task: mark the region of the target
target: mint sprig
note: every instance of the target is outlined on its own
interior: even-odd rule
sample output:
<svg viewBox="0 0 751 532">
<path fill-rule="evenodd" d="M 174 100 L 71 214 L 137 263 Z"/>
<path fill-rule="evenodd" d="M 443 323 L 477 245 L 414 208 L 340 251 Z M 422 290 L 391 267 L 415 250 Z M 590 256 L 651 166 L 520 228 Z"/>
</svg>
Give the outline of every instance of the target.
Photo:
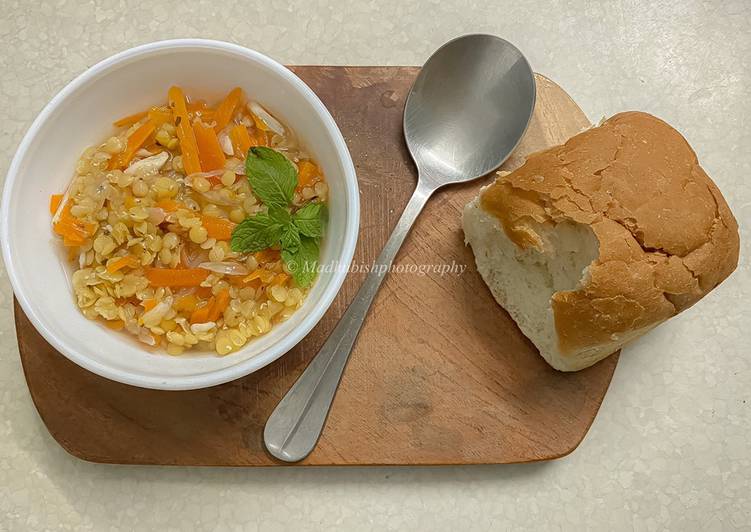
<svg viewBox="0 0 751 532">
<path fill-rule="evenodd" d="M 309 286 L 316 277 L 319 252 L 319 241 L 323 234 L 327 213 L 325 205 L 321 203 L 308 203 L 294 212 L 290 210 L 295 188 L 298 182 L 294 166 L 280 153 L 268 147 L 253 147 L 248 152 L 246 160 L 246 174 L 254 193 L 267 207 L 267 212 L 262 212 L 246 219 L 235 227 L 231 240 L 231 249 L 236 252 L 245 253 L 255 253 L 279 244 L 282 259 L 285 263 L 296 283 L 303 288 Z"/>
<path fill-rule="evenodd" d="M 319 244 L 317 239 L 305 236 L 301 236 L 299 248 L 294 252 L 286 249 L 282 249 L 281 256 L 298 285 L 305 287 L 309 286 L 316 277 L 319 252 Z"/>
<path fill-rule="evenodd" d="M 292 217 L 294 224 L 301 234 L 310 237 L 317 238 L 322 236 L 324 229 L 324 222 L 327 214 L 325 205 L 321 203 L 309 203 L 298 210 Z"/>
<path fill-rule="evenodd" d="M 298 183 L 295 168 L 284 155 L 268 147 L 251 147 L 248 152 L 245 165 L 247 178 L 256 196 L 267 206 L 287 207 L 291 203 L 295 189 Z"/>
<path fill-rule="evenodd" d="M 269 248 L 279 241 L 285 229 L 290 224 L 290 216 L 287 211 L 278 207 L 270 207 L 267 213 L 259 213 L 252 217 L 247 218 L 234 228 L 231 239 L 231 247 L 233 251 L 245 253 L 255 253 Z"/>
</svg>

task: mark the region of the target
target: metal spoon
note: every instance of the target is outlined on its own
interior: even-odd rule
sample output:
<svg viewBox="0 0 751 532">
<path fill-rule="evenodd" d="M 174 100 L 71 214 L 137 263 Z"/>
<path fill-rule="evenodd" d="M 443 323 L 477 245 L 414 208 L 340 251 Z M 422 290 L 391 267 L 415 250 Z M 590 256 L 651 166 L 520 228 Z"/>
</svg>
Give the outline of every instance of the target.
<svg viewBox="0 0 751 532">
<path fill-rule="evenodd" d="M 533 72 L 521 52 L 507 41 L 491 35 L 467 35 L 451 41 L 431 55 L 417 78 L 406 101 L 403 126 L 407 145 L 418 171 L 417 186 L 393 232 L 353 301 L 319 352 L 268 419 L 264 433 L 266 447 L 273 456 L 287 462 L 300 461 L 314 449 L 322 430 L 347 360 L 373 300 L 386 274 L 411 227 L 432 193 L 444 185 L 477 179 L 499 167 L 516 147 L 527 127 L 535 105 L 535 84 Z"/>
</svg>

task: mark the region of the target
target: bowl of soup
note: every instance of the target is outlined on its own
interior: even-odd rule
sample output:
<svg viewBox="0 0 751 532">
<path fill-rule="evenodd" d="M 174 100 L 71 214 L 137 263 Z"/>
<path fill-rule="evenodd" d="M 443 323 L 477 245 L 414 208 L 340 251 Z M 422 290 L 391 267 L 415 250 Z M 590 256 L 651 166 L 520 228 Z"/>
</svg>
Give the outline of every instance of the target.
<svg viewBox="0 0 751 532">
<path fill-rule="evenodd" d="M 4 260 L 16 297 L 32 323 L 50 344 L 75 363 L 102 376 L 131 385 L 172 390 L 208 387 L 239 378 L 267 365 L 291 349 L 316 325 L 340 289 L 355 249 L 359 218 L 358 186 L 353 164 L 340 130 L 318 97 L 290 70 L 262 54 L 230 43 L 192 39 L 157 42 L 122 52 L 90 68 L 64 88 L 39 114 L 20 144 L 6 178 L 0 222 Z"/>
</svg>

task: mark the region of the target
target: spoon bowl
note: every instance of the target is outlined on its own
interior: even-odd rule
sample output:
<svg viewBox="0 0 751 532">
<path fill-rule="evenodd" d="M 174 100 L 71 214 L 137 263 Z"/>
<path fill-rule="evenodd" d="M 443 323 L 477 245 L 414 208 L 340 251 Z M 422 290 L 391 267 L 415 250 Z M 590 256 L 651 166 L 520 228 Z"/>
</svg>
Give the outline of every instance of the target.
<svg viewBox="0 0 751 532">
<path fill-rule="evenodd" d="M 490 35 L 466 35 L 450 41 L 436 51 L 426 62 L 416 80 L 406 101 L 404 116 L 404 132 L 407 145 L 418 169 L 419 176 L 435 188 L 448 184 L 472 180 L 485 175 L 499 167 L 510 155 L 521 139 L 529 123 L 535 104 L 535 79 L 530 65 L 518 49 L 506 40 Z"/>
</svg>

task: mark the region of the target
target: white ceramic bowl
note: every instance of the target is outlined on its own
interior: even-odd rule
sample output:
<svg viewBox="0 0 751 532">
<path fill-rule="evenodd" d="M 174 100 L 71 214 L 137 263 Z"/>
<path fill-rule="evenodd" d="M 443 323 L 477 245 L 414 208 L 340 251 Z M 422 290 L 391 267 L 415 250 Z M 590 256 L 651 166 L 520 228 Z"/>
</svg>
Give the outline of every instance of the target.
<svg viewBox="0 0 751 532">
<path fill-rule="evenodd" d="M 0 217 L 3 258 L 16 295 L 24 311 L 45 339 L 73 362 L 106 378 L 141 387 L 175 390 L 207 387 L 240 378 L 274 361 L 295 346 L 323 316 L 342 285 L 355 248 L 359 222 L 359 195 L 354 166 L 340 131 L 326 108 L 308 86 L 283 66 L 258 52 L 224 42 L 191 39 L 157 42 L 127 50 L 97 64 L 72 81 L 43 109 L 24 137 L 11 164 L 4 186 Z M 268 334 L 250 341 L 242 350 L 222 358 L 208 352 L 178 357 L 145 351 L 126 334 L 116 333 L 84 317 L 76 306 L 60 254 L 60 241 L 53 236 L 47 207 L 50 194 L 62 192 L 71 180 L 75 163 L 85 147 L 99 142 L 112 132 L 112 120 L 165 100 L 166 90 L 174 84 L 184 87 L 187 93 L 215 101 L 236 85 L 296 131 L 323 169 L 330 188 L 328 229 L 322 246 L 321 263 L 335 261 L 344 267 L 320 274 L 302 307 L 288 320 L 275 326 Z"/>
</svg>

